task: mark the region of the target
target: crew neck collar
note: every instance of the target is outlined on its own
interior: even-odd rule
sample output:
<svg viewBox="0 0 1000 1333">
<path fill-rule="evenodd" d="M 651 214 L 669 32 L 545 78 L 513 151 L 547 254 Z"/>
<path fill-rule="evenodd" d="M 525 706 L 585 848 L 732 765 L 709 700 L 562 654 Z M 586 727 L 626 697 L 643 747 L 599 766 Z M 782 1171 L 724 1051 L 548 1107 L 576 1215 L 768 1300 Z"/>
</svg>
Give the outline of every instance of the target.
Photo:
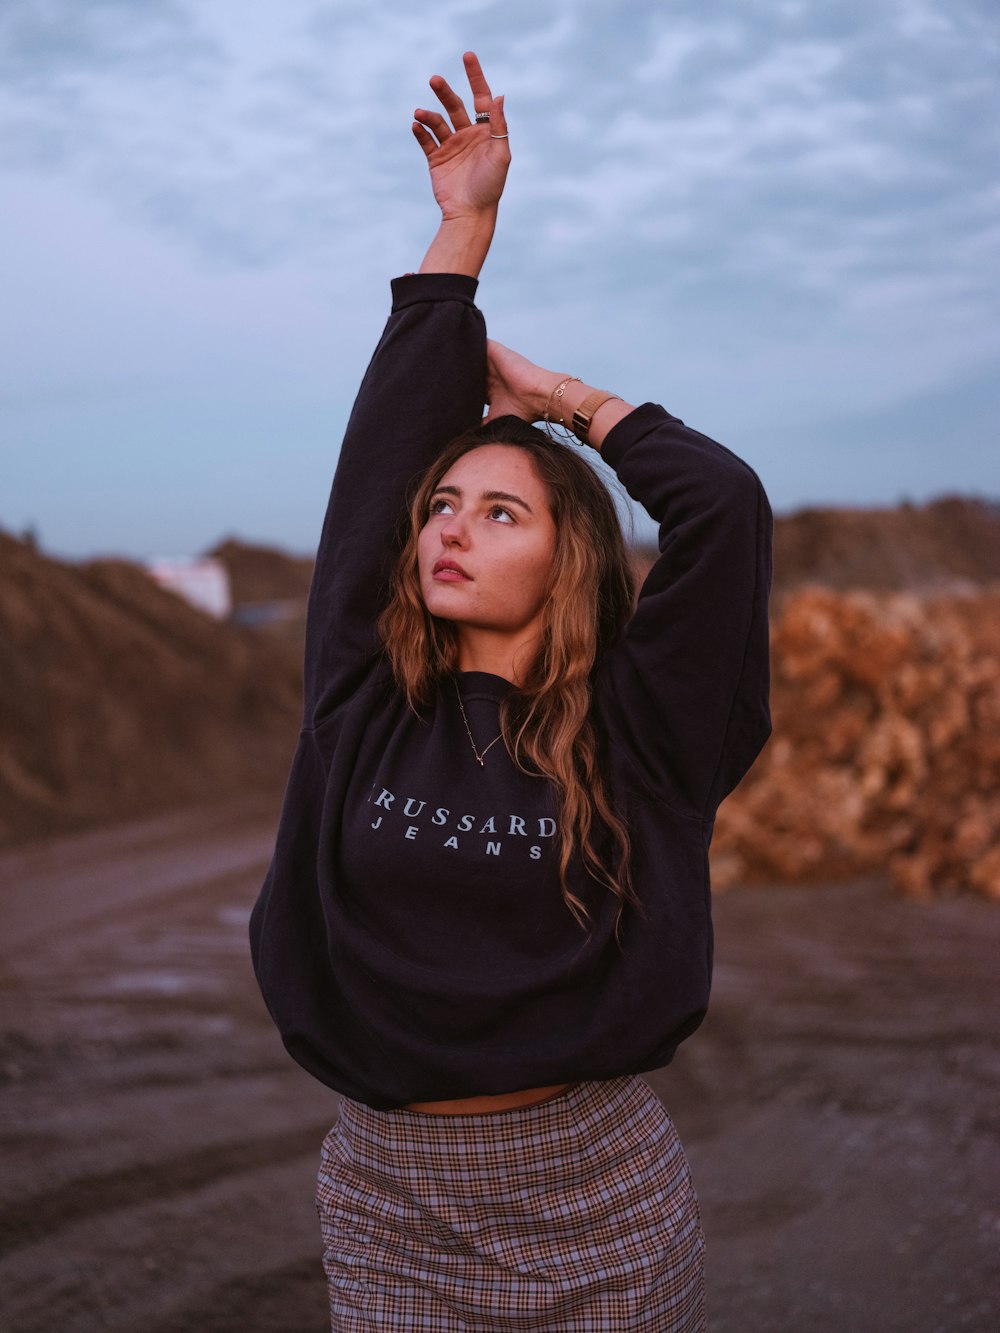
<svg viewBox="0 0 1000 1333">
<path fill-rule="evenodd" d="M 458 688 L 463 698 L 483 696 L 500 699 L 516 688 L 514 683 L 503 677 L 491 673 L 479 671 L 457 671 L 456 678 Z"/>
</svg>

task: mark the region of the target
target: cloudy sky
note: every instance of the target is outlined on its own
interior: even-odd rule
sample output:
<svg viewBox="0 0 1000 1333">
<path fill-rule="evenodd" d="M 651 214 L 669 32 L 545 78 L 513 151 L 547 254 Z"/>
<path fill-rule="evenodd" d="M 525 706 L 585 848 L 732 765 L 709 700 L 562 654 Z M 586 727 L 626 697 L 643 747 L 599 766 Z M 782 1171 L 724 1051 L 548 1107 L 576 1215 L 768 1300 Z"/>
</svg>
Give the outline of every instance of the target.
<svg viewBox="0 0 1000 1333">
<path fill-rule="evenodd" d="M 436 223 L 422 156 L 409 131 L 414 106 L 433 104 L 425 80 L 435 71 L 459 81 L 463 49 L 477 49 L 495 89 L 506 93 L 514 158 L 498 236 L 479 291 L 492 334 L 545 364 L 614 389 L 635 402 L 651 398 L 741 453 L 758 470 L 779 512 L 811 504 L 890 504 L 952 491 L 1000 496 L 1000 183 L 1000 11 L 995 0 L 446 0 L 429 7 L 379 0 L 3 0 L 0 10 L 0 525 L 17 533 L 34 524 L 44 549 L 62 555 L 197 553 L 229 533 L 306 552 L 314 547 L 346 412 L 387 310 L 389 276 L 416 268 Z"/>
</svg>

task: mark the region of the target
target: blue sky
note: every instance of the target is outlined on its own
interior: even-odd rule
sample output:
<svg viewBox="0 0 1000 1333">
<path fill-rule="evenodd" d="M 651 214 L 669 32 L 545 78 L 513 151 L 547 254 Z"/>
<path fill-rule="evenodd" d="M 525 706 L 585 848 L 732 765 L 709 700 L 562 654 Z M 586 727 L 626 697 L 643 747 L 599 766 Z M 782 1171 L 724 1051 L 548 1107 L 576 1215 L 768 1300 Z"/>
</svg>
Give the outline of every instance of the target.
<svg viewBox="0 0 1000 1333">
<path fill-rule="evenodd" d="M 44 549 L 64 555 L 197 553 L 228 533 L 304 551 L 314 548 L 346 413 L 387 311 L 388 277 L 417 266 L 436 223 L 422 156 L 408 130 L 414 106 L 433 104 L 425 82 L 434 71 L 459 81 L 462 49 L 477 49 L 496 91 L 506 92 L 514 165 L 479 297 L 493 334 L 542 363 L 614 389 L 635 402 L 651 398 L 741 453 L 758 470 L 779 512 L 810 504 L 887 504 L 949 492 L 1000 495 L 1000 176 L 1000 11 L 993 0 L 668 0 L 613 3 L 608 0 L 444 0 L 427 10 L 390 0 L 373 5 L 307 0 L 6 0 L 0 10 L 0 459 L 0 525 L 17 532 L 35 523 Z"/>
</svg>

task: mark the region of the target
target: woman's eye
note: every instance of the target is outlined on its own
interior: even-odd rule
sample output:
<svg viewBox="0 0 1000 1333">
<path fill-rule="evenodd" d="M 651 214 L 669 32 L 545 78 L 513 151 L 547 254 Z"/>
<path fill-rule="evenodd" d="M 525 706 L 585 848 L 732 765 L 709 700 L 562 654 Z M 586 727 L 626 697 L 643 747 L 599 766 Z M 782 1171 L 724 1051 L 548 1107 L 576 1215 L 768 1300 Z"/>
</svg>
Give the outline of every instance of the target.
<svg viewBox="0 0 1000 1333">
<path fill-rule="evenodd" d="M 489 511 L 489 517 L 496 521 L 510 523 L 515 521 L 510 511 L 499 505 L 495 505 Z"/>
<path fill-rule="evenodd" d="M 447 499 L 439 498 L 431 501 L 429 513 L 433 515 L 438 514 L 442 514 L 451 512 L 451 505 Z"/>
</svg>

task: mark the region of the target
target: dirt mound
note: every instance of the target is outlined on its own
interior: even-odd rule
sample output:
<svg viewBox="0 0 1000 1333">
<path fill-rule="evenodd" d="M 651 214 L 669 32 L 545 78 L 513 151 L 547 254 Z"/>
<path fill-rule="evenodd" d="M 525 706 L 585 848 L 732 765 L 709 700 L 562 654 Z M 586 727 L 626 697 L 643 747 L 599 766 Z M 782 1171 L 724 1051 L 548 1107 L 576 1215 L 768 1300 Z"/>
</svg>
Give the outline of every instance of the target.
<svg viewBox="0 0 1000 1333">
<path fill-rule="evenodd" d="M 1000 505 L 971 498 L 943 497 L 919 508 L 908 504 L 892 509 L 809 509 L 775 519 L 774 586 L 778 601 L 789 590 L 808 582 L 841 589 L 860 588 L 879 590 L 953 589 L 1000 581 Z"/>
<path fill-rule="evenodd" d="M 228 570 L 234 606 L 241 607 L 284 601 L 305 601 L 308 595 L 313 566 L 313 558 L 294 556 L 275 548 L 245 543 L 234 538 L 227 538 L 204 554 L 220 560 Z"/>
<path fill-rule="evenodd" d="M 714 877 L 720 887 L 737 882 L 821 880 L 886 869 L 897 889 L 920 897 L 935 891 L 971 890 L 1000 899 L 1000 584 L 968 595 L 845 593 L 812 587 L 789 595 L 772 628 L 774 736 L 748 777 L 721 810 L 713 850 Z"/>
<path fill-rule="evenodd" d="M 0 680 L 0 843 L 78 827 L 254 788 L 280 790 L 294 742 L 301 708 L 300 652 L 235 625 L 214 621 L 159 587 L 137 566 L 116 559 L 71 566 L 46 557 L 0 532 Z"/>
<path fill-rule="evenodd" d="M 229 538 L 205 553 L 221 561 L 229 574 L 234 620 L 263 633 L 301 654 L 304 646 L 308 594 L 314 562 L 312 558 L 293 556 L 274 548 L 248 544 Z"/>
</svg>

